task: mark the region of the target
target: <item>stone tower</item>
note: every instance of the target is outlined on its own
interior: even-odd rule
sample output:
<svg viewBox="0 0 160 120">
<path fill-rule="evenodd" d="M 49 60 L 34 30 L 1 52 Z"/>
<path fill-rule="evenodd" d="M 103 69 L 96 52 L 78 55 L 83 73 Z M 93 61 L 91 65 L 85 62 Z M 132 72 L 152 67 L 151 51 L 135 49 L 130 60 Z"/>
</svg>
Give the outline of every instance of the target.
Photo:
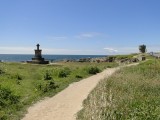
<svg viewBox="0 0 160 120">
<path fill-rule="evenodd" d="M 41 54 L 42 50 L 38 48 L 41 46 L 39 44 L 35 45 L 37 46 L 37 49 L 35 49 L 35 55 L 33 59 L 32 57 L 32 61 L 26 61 L 29 63 L 42 64 L 49 64 L 49 61 L 46 61 L 44 58 L 43 59 Z"/>
</svg>

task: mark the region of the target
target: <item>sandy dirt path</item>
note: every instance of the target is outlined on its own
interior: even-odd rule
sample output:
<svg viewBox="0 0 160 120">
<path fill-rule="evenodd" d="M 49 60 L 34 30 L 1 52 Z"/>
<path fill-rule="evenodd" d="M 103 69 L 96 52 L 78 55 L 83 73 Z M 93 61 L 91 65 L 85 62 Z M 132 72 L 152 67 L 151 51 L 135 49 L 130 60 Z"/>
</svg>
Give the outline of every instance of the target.
<svg viewBox="0 0 160 120">
<path fill-rule="evenodd" d="M 68 87 L 56 95 L 50 98 L 47 98 L 43 100 L 38 102 L 32 106 L 28 109 L 28 112 L 22 120 L 75 120 L 76 118 L 76 114 L 78 111 L 82 109 L 82 105 L 83 101 L 87 98 L 88 94 L 93 90 L 99 81 L 110 76 L 111 75 L 117 70 L 119 69 L 119 67 L 117 68 L 111 68 L 107 69 L 102 72 L 85 79 L 82 80 L 78 82 L 70 84 L 69 87 Z"/>
</svg>

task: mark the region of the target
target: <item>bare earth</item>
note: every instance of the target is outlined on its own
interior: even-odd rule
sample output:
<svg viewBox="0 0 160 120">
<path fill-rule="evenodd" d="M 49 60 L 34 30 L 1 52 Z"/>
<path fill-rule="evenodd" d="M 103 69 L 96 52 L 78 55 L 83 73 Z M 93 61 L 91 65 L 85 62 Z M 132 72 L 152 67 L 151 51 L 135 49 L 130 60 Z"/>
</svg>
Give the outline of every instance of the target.
<svg viewBox="0 0 160 120">
<path fill-rule="evenodd" d="M 28 109 L 28 112 L 22 120 L 75 120 L 76 118 L 76 113 L 80 110 L 82 109 L 82 105 L 83 101 L 87 98 L 88 94 L 93 90 L 99 81 L 110 76 L 111 75 L 117 70 L 119 69 L 119 67 L 117 68 L 111 68 L 107 69 L 100 73 L 72 84 L 70 86 L 59 93 L 51 98 L 47 98 L 44 100 L 40 101 L 32 106 Z"/>
</svg>

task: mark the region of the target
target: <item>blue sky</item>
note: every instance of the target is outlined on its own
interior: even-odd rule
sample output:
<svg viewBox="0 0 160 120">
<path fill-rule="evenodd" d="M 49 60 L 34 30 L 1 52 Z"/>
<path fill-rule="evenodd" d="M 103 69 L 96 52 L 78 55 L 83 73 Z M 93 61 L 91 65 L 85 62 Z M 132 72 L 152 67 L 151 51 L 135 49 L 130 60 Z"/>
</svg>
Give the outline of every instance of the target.
<svg viewBox="0 0 160 120">
<path fill-rule="evenodd" d="M 160 51 L 160 6 L 160 0 L 0 0 L 0 53 L 30 54 L 34 53 L 35 46 L 38 42 L 41 45 L 40 48 L 43 49 L 43 54 L 81 54 L 85 55 L 92 54 L 102 55 L 115 54 L 126 54 L 131 53 L 138 52 L 138 46 L 142 44 L 146 44 L 148 52 L 153 51 Z"/>
</svg>

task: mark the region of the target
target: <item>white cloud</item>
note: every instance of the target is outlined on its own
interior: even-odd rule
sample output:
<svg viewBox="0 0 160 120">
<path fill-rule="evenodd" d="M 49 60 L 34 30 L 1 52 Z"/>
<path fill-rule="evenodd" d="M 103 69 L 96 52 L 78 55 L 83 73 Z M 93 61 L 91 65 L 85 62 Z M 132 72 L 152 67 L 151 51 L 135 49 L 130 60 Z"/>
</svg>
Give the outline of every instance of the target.
<svg viewBox="0 0 160 120">
<path fill-rule="evenodd" d="M 119 54 L 127 54 L 134 53 L 138 53 L 139 51 L 137 47 L 120 47 L 122 48 L 118 48 L 119 52 Z"/>
<path fill-rule="evenodd" d="M 98 38 L 103 37 L 107 38 L 110 36 L 99 32 L 85 32 L 87 33 L 82 33 L 78 35 L 74 35 L 69 37 L 70 36 L 47 36 L 46 39 L 49 40 L 62 40 L 73 39 L 77 38 L 78 39 L 88 39 L 95 38 L 100 37 Z"/>
<path fill-rule="evenodd" d="M 115 47 L 111 46 L 113 47 L 107 47 L 103 49 L 105 50 L 107 55 L 113 54 L 111 55 L 116 54 L 128 54 L 135 53 L 139 53 L 139 49 L 138 46 L 133 47 L 135 46 L 127 47 L 122 46 L 120 47 Z M 147 46 L 147 52 L 153 52 L 151 51 L 156 52 L 160 52 L 160 48 L 157 46 Z"/>
<path fill-rule="evenodd" d="M 147 46 L 147 52 L 160 52 L 160 47 L 158 46 Z"/>
<path fill-rule="evenodd" d="M 68 38 L 65 36 L 48 36 L 47 39 L 50 40 L 66 40 Z"/>
<path fill-rule="evenodd" d="M 111 48 L 103 48 L 109 52 L 118 52 L 118 50 Z"/>
<path fill-rule="evenodd" d="M 97 54 L 98 55 L 99 54 L 100 56 L 102 51 L 98 50 L 80 50 L 76 49 L 78 50 L 74 49 L 47 49 L 49 48 L 45 49 L 44 47 L 43 52 L 45 54 L 64 54 L 68 55 L 66 54 L 75 55 L 96 55 Z"/>
<path fill-rule="evenodd" d="M 107 54 L 111 54 L 113 55 L 120 54 L 125 54 L 138 53 L 139 51 L 137 47 L 125 47 L 121 46 L 123 47 L 107 47 L 103 49 L 107 51 L 106 55 Z"/>
<path fill-rule="evenodd" d="M 0 54 L 28 54 L 33 53 L 34 48 L 30 47 L 0 47 Z"/>
<path fill-rule="evenodd" d="M 83 34 L 81 34 L 80 37 L 82 37 L 91 38 L 95 36 L 93 34 L 85 33 Z"/>
<path fill-rule="evenodd" d="M 97 37 L 97 36 L 101 35 L 101 33 L 95 32 L 89 32 L 87 33 L 83 33 L 76 36 L 75 37 L 80 39 L 91 38 Z"/>
</svg>

